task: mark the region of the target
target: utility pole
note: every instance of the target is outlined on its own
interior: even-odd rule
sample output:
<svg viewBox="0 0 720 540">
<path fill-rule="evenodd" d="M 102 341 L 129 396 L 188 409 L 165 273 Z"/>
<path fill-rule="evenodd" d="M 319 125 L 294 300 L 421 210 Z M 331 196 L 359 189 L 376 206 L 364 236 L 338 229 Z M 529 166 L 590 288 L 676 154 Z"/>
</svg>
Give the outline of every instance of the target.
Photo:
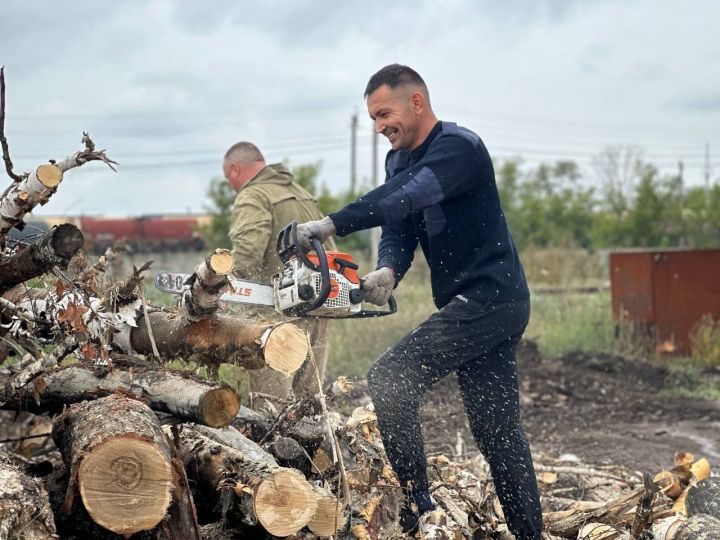
<svg viewBox="0 0 720 540">
<path fill-rule="evenodd" d="M 704 169 L 705 183 L 705 189 L 708 193 L 710 186 L 710 163 L 709 142 L 705 142 L 705 165 Z"/>
<path fill-rule="evenodd" d="M 378 135 L 373 122 L 372 131 L 372 172 L 371 176 L 373 189 L 379 186 L 378 170 Z M 370 255 L 371 269 L 375 269 L 377 262 L 378 249 L 381 231 L 379 227 L 371 228 L 371 240 Z"/>
<path fill-rule="evenodd" d="M 357 182 L 357 137 L 358 117 L 357 110 L 353 115 L 351 121 L 351 160 L 350 183 L 350 190 L 352 195 L 356 194 Z"/>
<path fill-rule="evenodd" d="M 678 181 L 679 201 L 680 216 L 679 216 L 682 232 L 680 239 L 680 246 L 685 246 L 684 225 L 683 226 L 684 218 L 684 164 L 681 159 L 678 163 Z"/>
<path fill-rule="evenodd" d="M 684 206 L 684 164 L 682 160 L 678 161 L 678 180 L 679 196 L 679 200 L 681 211 Z"/>
</svg>

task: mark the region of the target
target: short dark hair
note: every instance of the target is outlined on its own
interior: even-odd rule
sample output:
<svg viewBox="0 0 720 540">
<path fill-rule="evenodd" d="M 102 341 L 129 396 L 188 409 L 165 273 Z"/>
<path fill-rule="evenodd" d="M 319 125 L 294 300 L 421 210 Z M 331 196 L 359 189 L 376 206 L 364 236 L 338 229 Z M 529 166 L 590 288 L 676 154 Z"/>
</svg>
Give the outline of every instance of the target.
<svg viewBox="0 0 720 540">
<path fill-rule="evenodd" d="M 409 67 L 395 63 L 384 67 L 374 74 L 370 79 L 365 90 L 364 97 L 367 98 L 382 85 L 387 85 L 392 89 L 406 85 L 413 85 L 421 87 L 426 96 L 428 95 L 427 87 L 423 79 L 416 71 Z"/>
<path fill-rule="evenodd" d="M 229 148 L 225 155 L 225 159 L 229 159 L 241 163 L 249 163 L 259 161 L 264 161 L 264 157 L 258 148 L 252 143 L 243 141 L 235 144 Z"/>
</svg>

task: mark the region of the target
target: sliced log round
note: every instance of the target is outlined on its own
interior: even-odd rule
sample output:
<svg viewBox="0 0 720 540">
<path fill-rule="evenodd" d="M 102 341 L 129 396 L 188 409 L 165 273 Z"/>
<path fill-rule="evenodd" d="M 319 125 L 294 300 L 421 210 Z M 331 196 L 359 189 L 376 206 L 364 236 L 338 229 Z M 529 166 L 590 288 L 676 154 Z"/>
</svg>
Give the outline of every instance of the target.
<svg viewBox="0 0 720 540">
<path fill-rule="evenodd" d="M 265 340 L 264 351 L 265 349 L 265 361 L 267 366 L 288 375 L 293 374 L 303 363 L 307 355 L 307 338 L 303 332 L 297 327 L 291 324 L 280 324 L 271 328 Z"/>
<path fill-rule="evenodd" d="M 254 503 L 255 512 L 258 520 L 266 530 L 276 536 L 284 537 L 295 533 L 310 522 L 315 512 L 317 505 L 312 503 L 316 497 L 312 488 L 301 474 L 293 470 L 277 470 L 272 476 L 271 481 L 263 481 L 255 492 Z"/>
<path fill-rule="evenodd" d="M 118 437 L 104 442 L 94 447 L 92 451 L 82 462 L 78 471 L 78 483 L 85 508 L 96 523 L 120 534 L 130 534 L 135 532 L 154 528 L 162 520 L 171 501 L 171 493 L 167 480 L 172 477 L 170 464 L 157 446 L 149 442 L 125 437 Z"/>
<path fill-rule="evenodd" d="M 120 395 L 113 395 L 108 397 L 73 405 L 62 415 L 54 420 L 53 437 L 62 455 L 66 468 L 70 473 L 65 505 L 69 510 L 77 488 L 88 513 L 96 523 L 116 533 L 128 536 L 138 531 L 152 529 L 164 519 L 171 502 L 174 483 L 172 467 L 172 449 L 154 413 L 143 402 Z"/>
<path fill-rule="evenodd" d="M 312 533 L 318 536 L 334 536 L 340 528 L 344 527 L 345 521 L 344 510 L 345 506 L 338 498 L 328 491 L 316 487 L 317 501 L 317 507 L 315 513 L 307 526 Z"/>
</svg>

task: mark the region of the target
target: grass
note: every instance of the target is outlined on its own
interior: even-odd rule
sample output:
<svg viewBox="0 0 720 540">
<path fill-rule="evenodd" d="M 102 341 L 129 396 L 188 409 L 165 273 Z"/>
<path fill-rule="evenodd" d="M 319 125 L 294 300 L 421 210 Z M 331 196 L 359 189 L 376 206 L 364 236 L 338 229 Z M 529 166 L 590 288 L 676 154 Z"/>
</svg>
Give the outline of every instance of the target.
<svg viewBox="0 0 720 540">
<path fill-rule="evenodd" d="M 364 376 L 376 358 L 391 345 L 405 335 L 436 310 L 431 297 L 429 271 L 424 260 L 420 256 L 395 292 L 398 303 L 398 313 L 384 318 L 355 321 L 333 321 L 330 326 L 330 347 L 327 371 L 330 378 L 340 375 Z M 616 327 L 612 317 L 609 292 L 594 294 L 554 295 L 533 294 L 531 318 L 525 336 L 537 341 L 544 355 L 560 355 L 571 350 L 628 353 L 629 346 L 621 331 L 619 339 L 615 337 Z M 601 276 L 592 264 L 597 255 L 588 255 L 583 259 L 576 250 L 566 257 L 556 250 L 543 253 L 535 250 L 530 258 L 532 265 L 526 265 L 528 275 L 551 277 L 550 281 L 543 281 L 540 285 L 596 285 L 602 282 Z M 565 261 L 566 265 L 579 265 L 582 279 L 568 279 L 572 272 L 568 269 L 562 270 L 562 279 L 570 283 L 558 282 L 557 260 Z"/>
</svg>

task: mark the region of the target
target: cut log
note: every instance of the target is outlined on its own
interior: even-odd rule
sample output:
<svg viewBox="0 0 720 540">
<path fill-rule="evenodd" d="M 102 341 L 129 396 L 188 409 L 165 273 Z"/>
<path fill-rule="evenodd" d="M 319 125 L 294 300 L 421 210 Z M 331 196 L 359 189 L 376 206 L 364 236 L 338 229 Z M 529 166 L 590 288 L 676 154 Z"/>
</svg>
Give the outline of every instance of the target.
<svg viewBox="0 0 720 540">
<path fill-rule="evenodd" d="M 41 481 L 28 476 L 12 465 L 4 456 L 0 456 L 0 538 L 13 538 L 36 539 L 56 538 L 56 526 L 47 493 Z"/>
<path fill-rule="evenodd" d="M 271 443 L 271 450 L 273 455 L 281 466 L 299 469 L 306 467 L 309 469 L 309 462 L 305 451 L 301 445 L 295 440 L 289 437 L 279 436 Z"/>
<path fill-rule="evenodd" d="M 179 449 L 187 468 L 189 477 L 194 480 L 203 497 L 212 504 L 220 499 L 219 491 L 235 493 L 231 502 L 249 524 L 260 523 L 267 531 L 276 536 L 287 536 L 296 532 L 309 523 L 317 508 L 317 496 L 308 482 L 296 471 L 273 464 L 273 458 L 248 440 L 247 444 L 253 455 L 265 454 L 264 460 L 252 459 L 248 454 L 205 436 L 188 425 L 183 425 L 179 436 Z"/>
<path fill-rule="evenodd" d="M 117 540 L 119 536 L 94 522 L 78 497 L 74 498 L 71 505 L 67 507 L 66 495 L 68 486 L 68 474 L 60 463 L 45 480 L 56 522 L 58 534 L 63 540 L 85 540 L 91 538 L 95 540 Z M 186 477 L 181 464 L 174 456 L 172 461 L 174 474 L 173 483 L 173 500 L 166 516 L 155 529 L 138 532 L 132 536 L 133 540 L 200 540 L 201 536 L 195 515 L 194 507 Z"/>
<path fill-rule="evenodd" d="M 189 319 L 195 321 L 208 316 L 217 310 L 220 296 L 230 283 L 227 277 L 233 270 L 233 259 L 230 251 L 226 249 L 217 249 L 196 268 L 195 272 L 188 280 L 189 288 L 183 293 L 182 302 Z"/>
<path fill-rule="evenodd" d="M 171 446 L 152 411 L 140 401 L 117 395 L 74 405 L 54 421 L 53 436 L 69 472 L 69 483 L 65 503 L 70 508 L 77 488 L 87 512 L 96 523 L 118 534 L 129 535 L 139 531 L 153 529 L 163 520 L 170 505 L 172 489 L 174 485 Z"/>
<path fill-rule="evenodd" d="M 260 441 L 268 433 L 272 426 L 273 420 L 270 416 L 253 410 L 245 406 L 241 406 L 235 418 L 232 422 L 232 426 L 238 430 L 249 439 L 255 442 Z"/>
<path fill-rule="evenodd" d="M 220 314 L 189 323 L 184 317 L 163 312 L 155 312 L 148 315 L 157 347 L 161 355 L 186 358 L 194 355 L 210 365 L 218 365 L 223 362 L 239 364 L 249 369 L 268 367 L 289 375 L 299 369 L 307 355 L 307 340 L 302 330 L 290 323 L 264 324 Z M 129 354 L 135 353 L 152 354 L 152 345 L 145 321 L 141 317 L 130 333 L 130 345 L 132 350 L 124 350 Z"/>
<path fill-rule="evenodd" d="M 315 512 L 307 527 L 314 534 L 321 537 L 328 536 L 334 536 L 345 524 L 346 518 L 344 513 L 345 505 L 333 494 L 328 490 L 316 486 L 314 487 L 317 497 L 317 507 Z"/>
<path fill-rule="evenodd" d="M 46 203 L 49 198 L 55 191 L 63 178 L 63 171 L 55 164 L 42 164 L 24 180 L 14 185 L 0 201 L 0 235 L 5 235 L 13 227 L 22 221 L 23 217 L 37 205 Z"/>
<path fill-rule="evenodd" d="M 77 227 L 71 224 L 63 224 L 46 231 L 39 241 L 22 249 L 13 255 L 0 257 L 0 295 L 13 287 L 30 279 L 51 271 L 54 266 L 65 268 L 73 256 L 83 247 L 84 241 L 83 235 Z"/>
<path fill-rule="evenodd" d="M 128 371 L 116 368 L 104 376 L 99 376 L 90 368 L 80 365 L 74 365 L 42 373 L 42 388 L 24 386 L 16 390 L 15 394 L 0 407 L 12 410 L 26 410 L 35 414 L 60 412 L 65 405 L 107 396 L 120 390 L 132 394 L 147 402 L 153 410 L 169 413 L 179 418 L 214 427 L 224 427 L 234 419 L 240 407 L 240 400 L 236 392 L 230 387 L 213 385 L 179 374 L 158 369 L 146 369 Z"/>
<path fill-rule="evenodd" d="M 698 514 L 708 514 L 716 518 L 720 519 L 720 478 L 716 477 L 711 477 L 705 479 L 690 487 L 687 493 L 685 504 L 687 515 L 692 516 Z"/>
</svg>

